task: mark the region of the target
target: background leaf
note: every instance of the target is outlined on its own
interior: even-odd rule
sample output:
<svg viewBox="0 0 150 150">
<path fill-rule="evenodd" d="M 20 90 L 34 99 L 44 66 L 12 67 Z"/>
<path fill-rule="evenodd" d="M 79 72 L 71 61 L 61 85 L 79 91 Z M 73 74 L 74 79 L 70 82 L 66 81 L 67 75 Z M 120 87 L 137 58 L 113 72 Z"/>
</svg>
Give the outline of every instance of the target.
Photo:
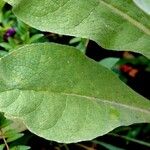
<svg viewBox="0 0 150 150">
<path fill-rule="evenodd" d="M 106 58 L 100 61 L 99 64 L 100 64 L 105 67 L 111 70 L 112 70 L 113 66 L 120 60 L 117 58 L 112 58 L 114 57 L 110 58 Z"/>
<path fill-rule="evenodd" d="M 104 134 L 119 126 L 133 124 L 131 123 L 146 122 L 150 122 L 150 102 L 145 99 L 141 96 L 137 94 L 120 81 L 112 72 L 105 68 L 104 68 L 94 61 L 87 58 L 78 50 L 72 47 L 64 46 L 56 44 L 34 44 L 25 46 L 14 51 L 8 55 L 0 58 L 0 111 L 4 112 L 6 115 L 19 118 L 23 120 L 28 129 L 38 135 L 50 140 L 67 143 L 91 139 Z"/>
<path fill-rule="evenodd" d="M 128 50 L 142 53 L 143 54 L 148 57 L 150 57 L 150 17 L 137 7 L 132 0 L 85 0 L 60 0 L 54 1 L 44 0 L 26 0 L 22 1 L 14 0 L 5 0 L 11 3 L 14 7 L 14 12 L 18 18 L 31 26 L 43 31 L 48 31 L 61 34 L 71 35 L 79 37 L 91 39 L 97 42 L 103 47 L 110 49 L 119 50 Z"/>
<path fill-rule="evenodd" d="M 5 3 L 3 0 L 0 0 L 0 10 L 1 10 Z"/>
</svg>

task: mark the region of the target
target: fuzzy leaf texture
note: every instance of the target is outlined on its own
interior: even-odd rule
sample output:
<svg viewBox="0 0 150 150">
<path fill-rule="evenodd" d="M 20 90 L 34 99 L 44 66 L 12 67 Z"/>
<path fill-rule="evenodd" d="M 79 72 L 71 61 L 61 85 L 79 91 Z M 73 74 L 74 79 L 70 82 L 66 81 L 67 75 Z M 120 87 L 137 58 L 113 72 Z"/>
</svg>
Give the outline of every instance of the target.
<svg viewBox="0 0 150 150">
<path fill-rule="evenodd" d="M 20 118 L 25 124 L 30 131 L 42 137 L 59 142 L 66 143 L 76 142 L 85 140 L 89 140 L 101 135 L 105 134 L 110 131 L 119 126 L 128 125 L 135 123 L 150 122 L 150 102 L 136 93 L 119 80 L 117 76 L 91 59 L 87 58 L 78 50 L 72 47 L 46 43 L 44 44 L 34 44 L 25 46 L 18 49 L 6 56 L 0 59 L 0 111 L 9 116 Z"/>
<path fill-rule="evenodd" d="M 118 50 L 128 50 L 138 52 L 143 54 L 148 57 L 150 57 L 150 16 L 142 11 L 141 9 L 134 4 L 133 0 L 54 0 L 4 0 L 12 5 L 13 5 L 13 10 L 16 16 L 29 25 L 43 31 L 48 31 L 61 34 L 70 35 L 91 39 L 95 41 L 104 48 Z"/>
</svg>

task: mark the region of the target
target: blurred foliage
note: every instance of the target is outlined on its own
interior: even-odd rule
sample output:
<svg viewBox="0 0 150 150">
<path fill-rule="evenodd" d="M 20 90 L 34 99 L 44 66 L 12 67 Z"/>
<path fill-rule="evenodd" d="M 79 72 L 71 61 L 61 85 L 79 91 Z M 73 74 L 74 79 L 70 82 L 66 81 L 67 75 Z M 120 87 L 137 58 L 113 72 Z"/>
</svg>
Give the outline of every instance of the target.
<svg viewBox="0 0 150 150">
<path fill-rule="evenodd" d="M 3 150 L 4 148 L 8 150 L 25 150 L 29 149 L 29 146 L 21 145 L 20 145 L 19 141 L 17 144 L 15 141 L 21 138 L 24 134 L 22 133 L 17 132 L 15 129 L 11 128 L 12 121 L 9 120 L 5 118 L 3 113 L 0 113 L 0 150 Z"/>
<path fill-rule="evenodd" d="M 7 52 L 12 50 L 17 47 L 21 46 L 25 44 L 29 44 L 39 42 L 45 42 L 48 40 L 43 36 L 45 35 L 41 32 L 37 30 L 30 27 L 21 21 L 16 18 L 13 14 L 11 10 L 8 5 L 7 6 L 3 8 L 0 12 L 0 56 L 7 54 Z"/>
</svg>

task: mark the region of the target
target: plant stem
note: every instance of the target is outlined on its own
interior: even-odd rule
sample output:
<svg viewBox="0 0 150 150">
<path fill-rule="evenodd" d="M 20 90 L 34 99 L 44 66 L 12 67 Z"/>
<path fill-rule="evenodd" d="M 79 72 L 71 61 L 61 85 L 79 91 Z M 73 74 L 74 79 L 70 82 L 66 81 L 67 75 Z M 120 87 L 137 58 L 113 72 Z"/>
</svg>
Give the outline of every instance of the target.
<svg viewBox="0 0 150 150">
<path fill-rule="evenodd" d="M 94 148 L 88 147 L 84 145 L 80 144 L 75 144 L 78 146 L 83 148 L 87 150 L 96 150 Z"/>
<path fill-rule="evenodd" d="M 63 145 L 66 150 L 69 150 L 68 146 L 65 144 Z"/>
<path fill-rule="evenodd" d="M 0 129 L 1 136 L 3 140 L 7 150 L 10 150 L 6 140 L 4 134 L 3 136 L 3 131 Z"/>
<path fill-rule="evenodd" d="M 85 43 L 85 44 L 86 49 L 90 40 L 88 38 Z"/>
<path fill-rule="evenodd" d="M 145 146 L 150 147 L 150 144 L 144 141 L 139 140 L 135 139 L 129 137 L 116 134 L 112 133 L 109 133 L 109 135 L 121 138 L 127 140 L 131 141 L 132 142 L 140 144 Z"/>
</svg>

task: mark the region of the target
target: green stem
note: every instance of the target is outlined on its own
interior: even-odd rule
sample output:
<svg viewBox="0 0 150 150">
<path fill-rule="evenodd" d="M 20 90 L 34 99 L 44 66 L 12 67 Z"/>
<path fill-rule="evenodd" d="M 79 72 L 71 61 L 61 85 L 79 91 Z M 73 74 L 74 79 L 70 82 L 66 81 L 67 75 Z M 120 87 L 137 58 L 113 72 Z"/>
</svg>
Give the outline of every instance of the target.
<svg viewBox="0 0 150 150">
<path fill-rule="evenodd" d="M 3 132 L 0 128 L 0 134 L 3 140 L 7 150 L 10 150 L 6 140 L 4 134 L 3 136 Z"/>
<path fill-rule="evenodd" d="M 146 142 L 140 140 L 134 139 L 129 137 L 116 134 L 112 133 L 109 133 L 109 135 L 121 138 L 127 140 L 131 141 L 132 142 L 140 144 L 145 146 L 150 147 L 150 144 Z"/>
</svg>

